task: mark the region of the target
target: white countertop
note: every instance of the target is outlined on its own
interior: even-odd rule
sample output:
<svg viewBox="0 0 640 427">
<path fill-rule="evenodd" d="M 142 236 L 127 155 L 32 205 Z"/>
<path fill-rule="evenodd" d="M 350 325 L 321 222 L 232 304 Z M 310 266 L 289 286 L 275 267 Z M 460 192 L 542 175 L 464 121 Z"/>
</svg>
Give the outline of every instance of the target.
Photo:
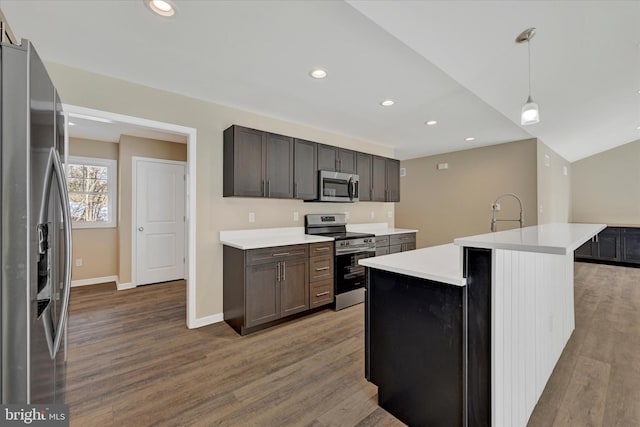
<svg viewBox="0 0 640 427">
<path fill-rule="evenodd" d="M 368 267 L 425 279 L 449 284 L 459 286 L 466 286 L 466 280 L 463 276 L 462 269 L 462 248 L 452 244 L 442 245 L 382 256 L 361 259 L 358 264 Z"/>
<path fill-rule="evenodd" d="M 243 250 L 301 244 L 333 241 L 333 238 L 308 235 L 304 234 L 304 227 L 287 227 L 283 228 L 272 228 L 262 229 L 240 230 L 220 231 L 220 240 L 222 244 L 234 247 Z"/>
<path fill-rule="evenodd" d="M 606 224 L 585 224 L 565 223 L 563 224 L 547 224 L 473 236 L 454 239 L 454 245 L 461 246 L 492 249 L 501 249 L 564 255 L 572 252 L 606 227 Z"/>
<path fill-rule="evenodd" d="M 353 232 L 368 233 L 373 234 L 376 236 L 409 233 L 416 233 L 419 231 L 415 229 L 409 229 L 397 228 L 389 227 L 387 223 L 365 223 L 363 224 L 347 224 L 347 231 Z"/>
</svg>

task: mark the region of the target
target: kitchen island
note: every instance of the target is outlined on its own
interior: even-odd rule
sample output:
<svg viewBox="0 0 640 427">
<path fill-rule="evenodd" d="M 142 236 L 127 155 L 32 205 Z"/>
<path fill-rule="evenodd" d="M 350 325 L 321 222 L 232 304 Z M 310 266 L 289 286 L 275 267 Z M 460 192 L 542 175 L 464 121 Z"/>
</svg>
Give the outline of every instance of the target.
<svg viewBox="0 0 640 427">
<path fill-rule="evenodd" d="M 548 224 L 457 239 L 451 244 L 362 260 L 361 264 L 367 267 L 365 367 L 367 379 L 378 386 L 378 404 L 409 425 L 449 426 L 525 426 L 575 326 L 573 292 L 573 251 L 604 228 L 605 224 Z"/>
</svg>

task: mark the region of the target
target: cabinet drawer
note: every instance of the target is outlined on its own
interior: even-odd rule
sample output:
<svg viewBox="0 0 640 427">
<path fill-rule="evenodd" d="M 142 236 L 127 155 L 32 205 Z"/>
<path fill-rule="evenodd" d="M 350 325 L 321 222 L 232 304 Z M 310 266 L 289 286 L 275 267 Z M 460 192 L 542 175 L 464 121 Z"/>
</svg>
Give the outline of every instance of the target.
<svg viewBox="0 0 640 427">
<path fill-rule="evenodd" d="M 333 280 L 333 257 L 316 257 L 309 259 L 309 274 L 310 282 L 316 282 L 326 280 Z"/>
<path fill-rule="evenodd" d="M 288 259 L 303 258 L 307 258 L 307 247 L 306 243 L 301 245 L 294 245 L 274 247 L 255 249 L 247 251 L 247 264 L 250 265 L 266 262 L 280 261 Z"/>
<path fill-rule="evenodd" d="M 324 256 L 333 256 L 333 242 L 323 242 L 319 243 L 313 243 L 309 244 L 309 257 Z"/>
<path fill-rule="evenodd" d="M 380 256 L 389 254 L 390 249 L 389 246 L 385 246 L 383 247 L 376 247 L 375 256 Z"/>
<path fill-rule="evenodd" d="M 389 235 L 385 235 L 383 236 L 376 236 L 375 239 L 376 247 L 387 246 L 389 245 Z"/>
<path fill-rule="evenodd" d="M 313 308 L 328 304 L 333 303 L 334 299 L 333 288 L 333 280 L 328 280 L 322 282 L 316 283 L 311 285 L 310 290 L 310 307 Z"/>
<path fill-rule="evenodd" d="M 390 245 L 389 248 L 389 254 L 399 253 L 403 251 L 402 249 L 403 245 L 401 244 L 397 244 L 395 245 Z"/>
<path fill-rule="evenodd" d="M 405 233 L 403 234 L 399 234 L 391 235 L 390 238 L 390 245 L 396 245 L 404 243 L 411 243 L 411 242 L 415 243 L 416 239 L 416 237 L 415 233 Z"/>
</svg>

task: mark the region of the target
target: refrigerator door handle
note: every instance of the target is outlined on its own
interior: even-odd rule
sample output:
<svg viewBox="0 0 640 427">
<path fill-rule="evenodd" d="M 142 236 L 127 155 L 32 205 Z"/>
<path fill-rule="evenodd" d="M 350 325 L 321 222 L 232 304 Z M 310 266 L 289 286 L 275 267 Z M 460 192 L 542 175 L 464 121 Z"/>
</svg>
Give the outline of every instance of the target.
<svg viewBox="0 0 640 427">
<path fill-rule="evenodd" d="M 69 310 L 70 289 L 71 285 L 72 261 L 72 226 L 67 185 L 64 169 L 58 152 L 55 148 L 51 148 L 51 155 L 53 158 L 53 168 L 56 175 L 56 179 L 61 200 L 61 204 L 64 227 L 64 241 L 65 245 L 64 260 L 64 277 L 61 313 L 58 320 L 58 324 L 56 328 L 53 349 L 54 358 L 60 347 L 61 342 L 64 337 L 64 332 Z"/>
<path fill-rule="evenodd" d="M 53 175 L 55 174 L 61 201 L 61 209 L 63 214 L 65 251 L 64 254 L 64 273 L 62 299 L 62 306 L 56 327 L 53 329 L 50 307 L 47 307 L 43 313 L 42 317 L 50 355 L 53 360 L 55 358 L 60 347 L 61 342 L 64 336 L 64 330 L 68 314 L 71 279 L 72 252 L 71 217 L 66 179 L 61 160 L 56 148 L 51 148 L 45 174 L 45 178 L 40 213 L 39 224 L 45 224 L 48 220 L 48 215 L 49 197 L 51 189 Z M 57 286 L 55 283 L 50 286 Z M 52 296 L 55 290 L 52 289 Z"/>
</svg>

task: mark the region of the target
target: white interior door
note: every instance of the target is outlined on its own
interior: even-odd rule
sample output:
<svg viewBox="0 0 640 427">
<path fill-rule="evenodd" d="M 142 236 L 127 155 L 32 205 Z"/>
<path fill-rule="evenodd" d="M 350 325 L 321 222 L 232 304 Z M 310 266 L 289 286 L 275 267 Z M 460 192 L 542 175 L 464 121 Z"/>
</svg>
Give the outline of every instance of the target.
<svg viewBox="0 0 640 427">
<path fill-rule="evenodd" d="M 136 260 L 136 284 L 139 285 L 183 279 L 185 274 L 185 163 L 146 159 L 135 159 L 136 179 L 136 211 L 134 229 Z"/>
</svg>

